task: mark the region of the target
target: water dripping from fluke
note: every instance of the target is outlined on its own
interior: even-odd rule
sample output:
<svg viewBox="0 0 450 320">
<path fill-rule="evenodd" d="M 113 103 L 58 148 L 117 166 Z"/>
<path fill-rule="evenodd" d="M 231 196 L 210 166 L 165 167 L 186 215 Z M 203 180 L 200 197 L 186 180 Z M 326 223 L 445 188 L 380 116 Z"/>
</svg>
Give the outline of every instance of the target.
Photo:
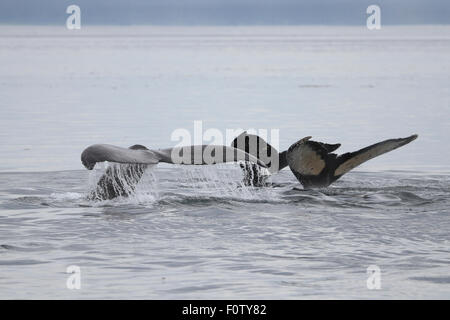
<svg viewBox="0 0 450 320">
<path fill-rule="evenodd" d="M 270 199 L 271 188 L 262 188 L 244 183 L 243 176 L 243 171 L 234 164 L 218 164 L 211 166 L 179 166 L 183 173 L 178 180 L 179 185 L 184 189 L 183 193 L 192 198 L 208 198 L 253 201 L 258 201 Z"/>
<path fill-rule="evenodd" d="M 155 166 L 143 165 L 134 165 L 114 163 L 99 163 L 89 175 L 87 199 L 99 205 L 132 204 L 153 204 L 159 201 L 175 200 L 175 202 L 189 200 L 232 200 L 256 202 L 267 201 L 274 197 L 272 188 L 254 186 L 244 182 L 243 171 L 235 164 L 218 164 L 209 166 L 181 165 L 173 166 L 170 171 L 162 169 L 157 172 Z"/>
<path fill-rule="evenodd" d="M 87 199 L 93 201 L 105 201 L 133 203 L 150 203 L 155 202 L 158 198 L 158 185 L 157 180 L 154 174 L 154 166 L 150 165 L 138 164 L 101 163 L 96 165 L 89 176 Z"/>
</svg>

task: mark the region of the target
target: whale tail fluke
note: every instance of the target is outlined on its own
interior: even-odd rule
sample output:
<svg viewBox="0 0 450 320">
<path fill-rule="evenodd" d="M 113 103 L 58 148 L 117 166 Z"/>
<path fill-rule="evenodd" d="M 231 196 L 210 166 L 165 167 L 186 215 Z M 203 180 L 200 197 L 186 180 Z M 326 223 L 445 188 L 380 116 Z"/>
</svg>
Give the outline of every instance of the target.
<svg viewBox="0 0 450 320">
<path fill-rule="evenodd" d="M 262 138 L 253 134 L 249 134 L 245 131 L 232 141 L 231 146 L 250 154 L 265 164 L 267 171 L 264 171 L 258 166 L 253 163 L 246 162 L 241 164 L 241 168 L 243 169 L 244 177 L 243 181 L 245 185 L 260 186 L 265 185 L 268 176 L 267 172 L 271 174 L 275 173 L 282 169 L 288 165 L 286 157 L 287 151 L 281 153 Z"/>
<path fill-rule="evenodd" d="M 305 188 L 326 187 L 354 168 L 369 160 L 405 145 L 416 139 L 418 135 L 412 135 L 406 138 L 390 139 L 366 147 L 354 152 L 350 152 L 339 155 L 333 153 L 342 145 L 312 141 L 310 136 L 302 139 L 290 146 L 288 150 L 280 153 L 261 137 L 244 132 L 234 139 L 230 147 L 215 145 L 200 145 L 154 150 L 150 150 L 141 145 L 134 145 L 128 148 L 124 148 L 105 144 L 99 144 L 90 146 L 84 150 L 81 156 L 81 161 L 87 169 L 92 170 L 97 162 L 109 161 L 123 164 L 118 175 L 115 168 L 108 168 L 97 184 L 97 188 L 92 197 L 96 199 L 109 199 L 119 196 L 125 196 L 132 192 L 149 165 L 161 162 L 180 164 L 188 164 L 199 165 L 241 161 L 241 167 L 244 172 L 244 184 L 258 186 L 264 185 L 269 174 L 274 174 L 288 165 L 292 172 Z M 117 179 L 123 174 L 126 179 Z M 261 171 L 261 167 L 268 169 Z"/>
<path fill-rule="evenodd" d="M 256 135 L 248 133 L 245 131 L 242 133 L 232 141 L 231 146 L 238 149 L 250 154 L 255 157 L 266 165 L 267 169 L 270 173 L 275 173 L 287 166 L 286 151 L 278 154 L 278 150 L 265 141 L 264 139 Z"/>
<path fill-rule="evenodd" d="M 265 163 L 254 156 L 242 150 L 231 147 L 219 145 L 201 145 L 185 146 L 156 150 L 150 150 L 141 145 L 135 145 L 128 148 L 105 144 L 96 144 L 88 147 L 82 152 L 81 159 L 82 163 L 88 170 L 92 170 L 96 163 L 105 161 L 126 164 L 156 164 L 160 162 L 188 165 L 205 165 L 229 162 L 248 161 L 263 167 L 267 167 Z"/>
<path fill-rule="evenodd" d="M 245 161 L 250 165 L 266 167 L 265 163 L 242 150 L 236 148 L 218 145 L 200 145 L 179 147 L 156 150 L 150 150 L 142 145 L 134 145 L 128 148 L 124 148 L 116 146 L 104 144 L 96 144 L 88 147 L 82 152 L 81 159 L 82 163 L 88 170 L 92 170 L 98 162 L 111 162 L 120 164 L 122 165 L 109 167 L 98 181 L 96 188 L 88 198 L 99 200 L 111 199 L 120 196 L 127 196 L 132 193 L 149 165 L 156 164 L 160 162 L 188 165 L 197 165 L 214 164 L 228 162 Z"/>
<path fill-rule="evenodd" d="M 338 148 L 341 144 L 336 144 L 332 145 L 310 140 L 311 137 L 304 138 L 295 143 L 288 149 L 287 156 L 287 162 L 292 172 L 305 188 L 322 187 L 326 187 L 354 168 L 371 159 L 405 145 L 416 139 L 418 135 L 413 135 L 405 138 L 390 139 L 369 146 L 354 152 L 351 152 L 340 155 L 331 152 Z"/>
<path fill-rule="evenodd" d="M 348 172 L 354 168 L 367 161 L 381 155 L 396 149 L 409 143 L 416 139 L 419 135 L 415 134 L 408 137 L 404 138 L 391 139 L 380 142 L 361 149 L 357 151 L 353 152 L 346 153 L 338 156 L 336 160 L 338 165 L 335 170 L 334 176 L 339 177 Z"/>
</svg>

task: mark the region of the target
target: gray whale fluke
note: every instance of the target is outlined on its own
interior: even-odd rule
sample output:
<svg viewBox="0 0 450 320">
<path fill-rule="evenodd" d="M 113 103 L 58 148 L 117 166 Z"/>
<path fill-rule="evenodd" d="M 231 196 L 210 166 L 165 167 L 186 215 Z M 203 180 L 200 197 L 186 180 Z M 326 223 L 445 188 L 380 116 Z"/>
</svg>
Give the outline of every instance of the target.
<svg viewBox="0 0 450 320">
<path fill-rule="evenodd" d="M 96 144 L 88 147 L 81 153 L 81 160 L 83 164 L 88 170 L 92 170 L 96 163 L 105 161 L 130 164 L 155 164 L 162 162 L 175 164 L 196 165 L 215 164 L 220 163 L 242 161 L 250 161 L 266 168 L 266 164 L 254 156 L 236 148 L 218 145 L 196 145 L 154 150 L 147 149 L 146 147 L 138 148 L 125 148 L 107 144 Z"/>
<path fill-rule="evenodd" d="M 82 164 L 89 170 L 93 169 L 96 163 L 107 161 L 122 164 L 121 166 L 116 166 L 108 167 L 106 171 L 100 178 L 97 183 L 96 188 L 89 194 L 88 198 L 94 200 L 103 200 L 112 199 L 121 196 L 127 196 L 131 194 L 147 169 L 148 165 L 154 165 L 161 162 L 190 165 L 197 165 L 214 164 L 227 162 L 246 161 L 262 167 L 267 167 L 264 163 L 257 158 L 239 149 L 231 147 L 215 145 L 201 145 L 171 148 L 156 150 L 151 150 L 141 145 L 134 145 L 128 148 L 125 148 L 107 144 L 96 144 L 88 147 L 82 152 L 81 157 Z"/>
</svg>

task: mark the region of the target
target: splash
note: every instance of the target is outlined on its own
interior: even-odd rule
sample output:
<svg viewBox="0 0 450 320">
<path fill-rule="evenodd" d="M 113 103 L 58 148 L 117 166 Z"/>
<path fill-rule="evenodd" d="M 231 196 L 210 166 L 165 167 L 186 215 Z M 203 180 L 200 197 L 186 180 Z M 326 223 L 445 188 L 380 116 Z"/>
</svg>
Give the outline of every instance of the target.
<svg viewBox="0 0 450 320">
<path fill-rule="evenodd" d="M 157 181 L 153 173 L 153 165 L 134 164 L 104 163 L 106 164 L 97 164 L 89 176 L 89 193 L 88 198 L 91 200 L 103 201 L 118 198 L 127 198 L 132 202 L 154 202 L 158 197 Z"/>
<path fill-rule="evenodd" d="M 75 192 L 66 192 L 64 193 L 52 193 L 50 194 L 50 198 L 58 202 L 73 201 L 75 201 L 83 198 L 85 196 L 81 193 Z"/>
<path fill-rule="evenodd" d="M 188 192 L 190 197 L 204 197 L 223 198 L 247 200 L 265 200 L 270 198 L 271 188 L 260 188 L 255 186 L 244 179 L 243 171 L 234 164 L 217 164 L 212 166 L 179 166 L 183 173 L 178 180 L 179 184 Z"/>
<path fill-rule="evenodd" d="M 153 204 L 161 200 L 180 199 L 184 200 L 195 199 L 203 199 L 215 200 L 219 199 L 253 201 L 266 201 L 274 197 L 273 190 L 269 188 L 260 188 L 245 180 L 242 169 L 234 164 L 220 164 L 208 166 L 182 165 L 171 166 L 173 170 L 167 171 L 163 169 L 158 171 L 154 170 L 154 166 L 111 163 L 96 164 L 96 166 L 89 176 L 88 188 L 89 190 L 88 199 L 98 202 L 102 205 L 113 203 Z M 162 192 L 159 190 L 167 190 Z"/>
</svg>

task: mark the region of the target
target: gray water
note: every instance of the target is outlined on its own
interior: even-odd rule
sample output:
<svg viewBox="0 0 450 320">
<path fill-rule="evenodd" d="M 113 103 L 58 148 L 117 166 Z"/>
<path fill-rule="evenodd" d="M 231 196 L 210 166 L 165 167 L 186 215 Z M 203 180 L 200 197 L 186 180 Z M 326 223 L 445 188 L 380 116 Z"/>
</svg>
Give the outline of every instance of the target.
<svg viewBox="0 0 450 320">
<path fill-rule="evenodd" d="M 0 232 L 1 298 L 275 298 L 449 298 L 449 225 L 448 215 L 450 184 L 450 173 L 433 175 L 405 171 L 350 174 L 330 188 L 305 192 L 287 170 L 272 178 L 273 186 L 264 188 L 242 187 L 234 178 L 240 174 L 238 168 L 218 167 L 204 170 L 177 168 L 153 170 L 143 180 L 135 197 L 94 203 L 85 199 L 89 178 L 85 171 L 66 171 L 46 173 L 2 173 L 0 186 L 1 204 Z M 75 265 L 81 267 L 81 290 L 66 289 L 66 266 Z M 368 265 L 378 265 L 381 270 L 381 290 L 368 290 L 366 284 Z"/>
<path fill-rule="evenodd" d="M 0 298 L 158 298 L 162 299 L 201 298 L 301 299 L 306 298 L 450 298 L 449 202 L 450 180 L 448 137 L 450 130 L 450 27 L 438 26 L 383 27 L 378 33 L 360 27 L 191 27 L 87 27 L 75 33 L 58 27 L 0 26 Z M 172 147 L 171 133 L 180 127 L 192 131 L 194 120 L 202 120 L 204 129 L 279 129 L 281 151 L 304 136 L 331 143 L 343 143 L 338 152 L 352 151 L 383 139 L 420 134 L 413 143 L 364 164 L 325 189 L 305 191 L 287 168 L 270 178 L 270 185 L 262 188 L 244 187 L 237 164 L 199 167 L 159 165 L 149 169 L 132 197 L 105 201 L 89 201 L 86 197 L 105 168 L 99 165 L 92 173 L 81 167 L 80 154 L 88 144 L 109 143 L 126 147 L 138 143 L 154 148 Z M 67 266 L 81 267 L 81 289 L 67 289 Z M 377 265 L 381 272 L 381 289 L 367 289 L 367 267 Z"/>
</svg>

